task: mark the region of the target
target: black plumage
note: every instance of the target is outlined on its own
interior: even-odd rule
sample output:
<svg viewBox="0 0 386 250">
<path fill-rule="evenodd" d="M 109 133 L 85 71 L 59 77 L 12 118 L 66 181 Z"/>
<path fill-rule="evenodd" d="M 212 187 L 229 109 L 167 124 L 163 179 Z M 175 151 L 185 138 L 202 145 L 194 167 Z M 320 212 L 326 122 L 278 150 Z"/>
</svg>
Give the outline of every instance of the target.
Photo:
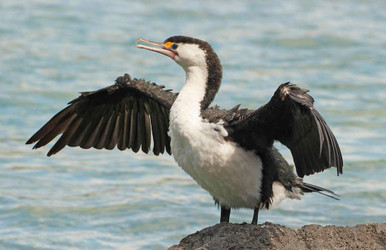
<svg viewBox="0 0 386 250">
<path fill-rule="evenodd" d="M 71 101 L 68 106 L 57 114 L 27 141 L 27 144 L 37 142 L 34 148 L 38 148 L 44 146 L 60 134 L 63 134 L 47 154 L 49 156 L 58 152 L 66 146 L 79 146 L 86 149 L 93 147 L 97 149 L 113 149 L 116 145 L 120 150 L 131 149 L 137 153 L 141 148 L 143 152 L 148 153 L 151 145 L 151 134 L 153 133 L 154 146 L 153 149 L 154 154 L 164 153 L 165 148 L 170 155 L 170 140 L 167 134 L 169 119 L 169 110 L 177 95 L 169 91 L 165 91 L 163 86 L 137 79 L 132 80 L 127 73 L 123 77 L 118 77 L 114 85 L 96 91 L 88 92 L 84 92 L 77 98 Z"/>
</svg>

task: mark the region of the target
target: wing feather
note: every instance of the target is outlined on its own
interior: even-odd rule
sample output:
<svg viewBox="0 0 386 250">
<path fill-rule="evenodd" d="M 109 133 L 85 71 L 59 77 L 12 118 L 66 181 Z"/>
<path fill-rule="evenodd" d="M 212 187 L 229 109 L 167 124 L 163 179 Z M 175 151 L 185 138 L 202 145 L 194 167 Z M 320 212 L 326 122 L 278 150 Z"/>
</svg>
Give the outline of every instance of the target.
<svg viewBox="0 0 386 250">
<path fill-rule="evenodd" d="M 50 142 L 51 140 L 57 136 L 57 134 L 63 133 L 68 127 L 71 122 L 76 118 L 76 114 L 70 114 L 62 119 L 65 121 L 59 121 L 61 122 L 57 124 L 57 126 L 51 128 L 51 125 L 49 128 L 49 132 L 43 134 L 45 135 L 42 137 L 34 147 L 34 149 L 44 146 Z"/>
<path fill-rule="evenodd" d="M 150 106 L 152 111 L 151 114 L 151 124 L 153 136 L 154 145 L 153 146 L 153 151 L 155 155 L 159 155 L 159 154 L 161 151 L 161 147 L 165 147 L 163 146 L 161 146 L 161 133 L 159 124 L 158 119 L 156 108 L 155 108 L 153 103 L 150 99 L 149 104 Z"/>
<path fill-rule="evenodd" d="M 125 150 L 126 148 L 126 144 L 125 142 L 127 130 L 126 123 L 126 119 L 128 111 L 127 110 L 126 104 L 124 101 L 121 106 L 120 114 L 119 119 L 120 128 L 119 129 L 118 139 L 117 146 L 119 150 Z"/>
<path fill-rule="evenodd" d="M 48 155 L 50 155 L 54 154 L 64 148 L 68 143 L 71 137 L 82 122 L 82 117 L 81 119 L 80 117 L 76 119 L 71 126 L 71 129 L 67 129 L 60 138 L 50 150 L 48 153 Z"/>
</svg>

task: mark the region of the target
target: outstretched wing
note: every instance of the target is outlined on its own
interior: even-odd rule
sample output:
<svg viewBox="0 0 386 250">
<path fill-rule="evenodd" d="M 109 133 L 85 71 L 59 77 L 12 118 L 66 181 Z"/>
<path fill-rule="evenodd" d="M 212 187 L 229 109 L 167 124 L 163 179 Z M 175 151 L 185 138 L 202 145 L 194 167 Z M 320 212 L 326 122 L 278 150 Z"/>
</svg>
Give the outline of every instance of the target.
<svg viewBox="0 0 386 250">
<path fill-rule="evenodd" d="M 307 94 L 308 90 L 302 89 L 290 83 L 283 83 L 276 91 L 274 95 L 268 103 L 257 110 L 251 113 L 241 120 L 231 125 L 232 136 L 237 138 L 240 143 L 251 149 L 270 144 L 276 139 L 289 148 L 292 154 L 296 168 L 298 176 L 302 177 L 308 175 L 319 172 L 331 167 L 337 167 L 337 174 L 342 173 L 343 161 L 340 149 L 335 137 L 331 130 L 323 118 L 313 105 L 314 100 L 311 96 Z"/>
<path fill-rule="evenodd" d="M 137 153 L 141 147 L 143 152 L 148 153 L 151 143 L 151 134 L 153 134 L 153 150 L 154 154 L 164 153 L 165 147 L 167 152 L 171 155 L 170 144 L 170 139 L 167 133 L 169 124 L 169 111 L 177 95 L 168 90 L 163 90 L 164 86 L 160 86 L 143 80 L 133 79 L 126 73 L 124 76 L 118 77 L 115 84 L 99 90 L 90 92 L 84 92 L 77 98 L 70 102 L 68 106 L 58 113 L 28 140 L 27 145 L 36 142 L 34 149 L 44 146 L 60 134 L 63 134 L 47 154 L 49 156 L 58 152 L 66 146 L 80 146 L 81 148 L 112 149 L 116 146 L 121 150 L 130 149 Z"/>
</svg>

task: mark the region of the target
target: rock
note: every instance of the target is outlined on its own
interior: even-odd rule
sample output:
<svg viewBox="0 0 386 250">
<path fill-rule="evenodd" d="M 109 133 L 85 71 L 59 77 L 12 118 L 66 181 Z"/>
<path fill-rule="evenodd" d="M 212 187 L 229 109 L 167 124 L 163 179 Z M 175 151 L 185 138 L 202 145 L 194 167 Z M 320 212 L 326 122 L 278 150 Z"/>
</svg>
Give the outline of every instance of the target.
<svg viewBox="0 0 386 250">
<path fill-rule="evenodd" d="M 307 249 L 386 249 L 386 223 L 357 225 L 352 227 L 332 226 L 308 225 L 296 230 L 283 226 L 267 222 L 261 225 L 222 223 L 204 229 L 182 239 L 179 245 L 172 246 L 168 250 L 197 249 L 201 250 L 210 249 Z"/>
</svg>

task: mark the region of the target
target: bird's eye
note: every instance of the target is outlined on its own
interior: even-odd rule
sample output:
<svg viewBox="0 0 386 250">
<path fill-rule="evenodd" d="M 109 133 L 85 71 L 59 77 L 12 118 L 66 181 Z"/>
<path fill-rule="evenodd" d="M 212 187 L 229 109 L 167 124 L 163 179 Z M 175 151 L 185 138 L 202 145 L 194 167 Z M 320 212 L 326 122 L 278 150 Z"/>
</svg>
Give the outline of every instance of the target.
<svg viewBox="0 0 386 250">
<path fill-rule="evenodd" d="M 176 49 L 178 48 L 178 44 L 174 43 L 173 43 L 171 47 L 171 48 L 175 50 Z"/>
</svg>

